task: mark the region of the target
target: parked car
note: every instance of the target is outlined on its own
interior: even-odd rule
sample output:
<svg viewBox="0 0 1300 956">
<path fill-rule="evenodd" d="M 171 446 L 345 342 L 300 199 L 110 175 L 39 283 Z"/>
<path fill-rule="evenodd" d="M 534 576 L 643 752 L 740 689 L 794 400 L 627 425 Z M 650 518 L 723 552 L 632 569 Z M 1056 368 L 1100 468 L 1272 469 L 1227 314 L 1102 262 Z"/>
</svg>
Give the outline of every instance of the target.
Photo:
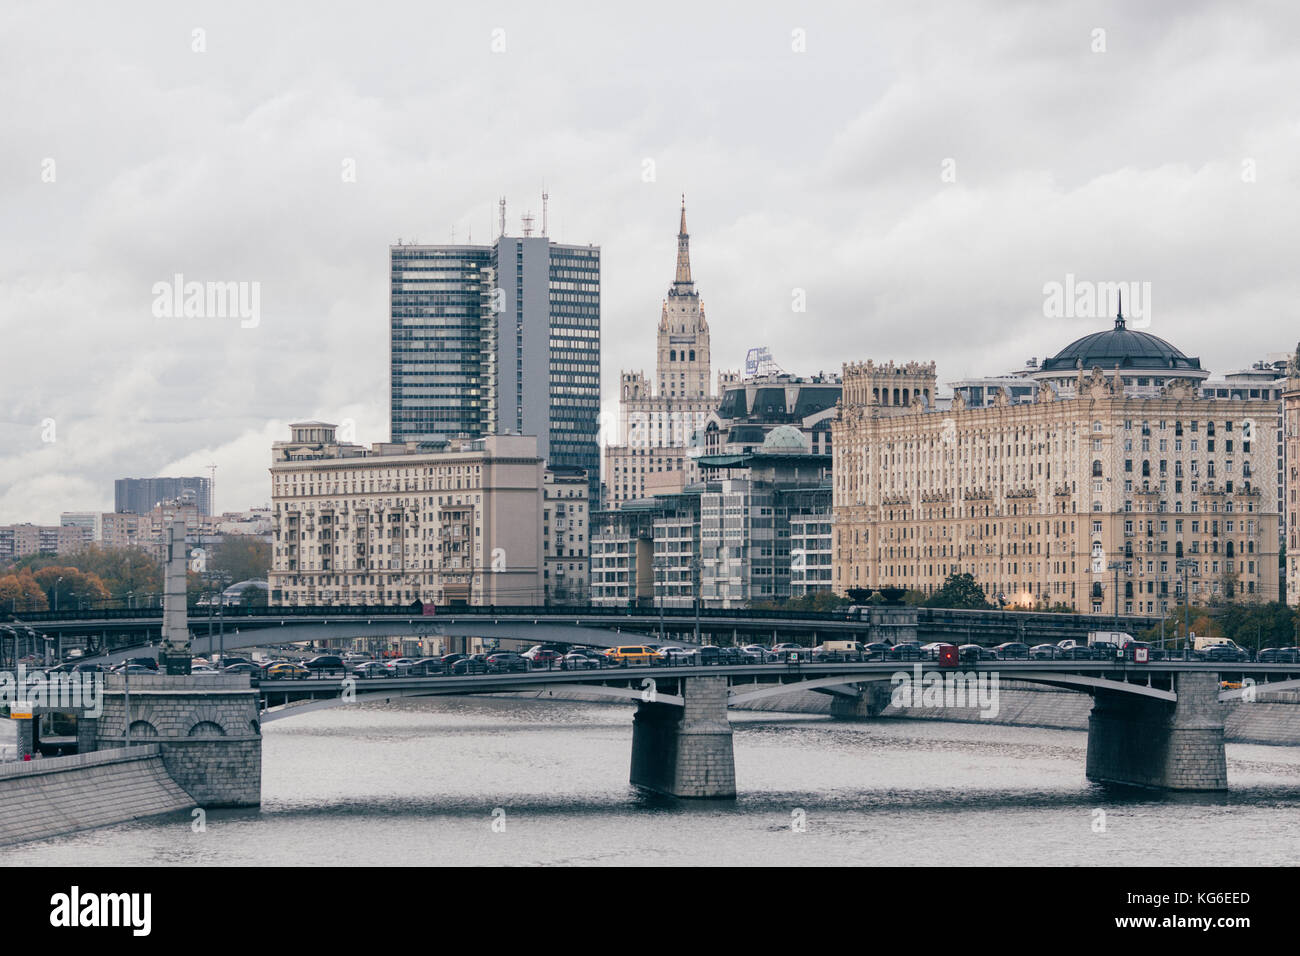
<svg viewBox="0 0 1300 956">
<path fill-rule="evenodd" d="M 885 656 L 887 660 L 898 661 L 920 661 L 923 656 L 921 646 L 918 642 L 904 642 L 890 646 Z"/>
<path fill-rule="evenodd" d="M 755 663 L 760 664 L 773 662 L 777 659 L 768 648 L 762 645 L 752 644 L 740 648 L 743 663 Z"/>
<path fill-rule="evenodd" d="M 246 674 L 253 678 L 260 678 L 260 669 L 251 663 L 238 663 L 229 665 L 222 669 L 222 673 L 227 674 Z M 154 673 L 150 670 L 136 665 L 129 665 L 129 669 L 130 673 Z"/>
<path fill-rule="evenodd" d="M 978 644 L 971 643 L 962 645 L 958 648 L 959 658 L 962 664 L 973 664 L 983 661 L 996 659 L 996 654 L 991 649 Z"/>
<path fill-rule="evenodd" d="M 544 669 L 552 667 L 558 667 L 564 655 L 557 650 L 543 647 L 539 645 L 529 649 L 521 655 L 524 659 L 530 662 L 531 666 L 540 669 Z"/>
<path fill-rule="evenodd" d="M 411 667 L 416 663 L 416 659 L 405 657 L 385 661 L 385 666 L 391 676 L 399 677 L 404 676 L 408 673 Z"/>
<path fill-rule="evenodd" d="M 304 679 L 312 676 L 312 672 L 307 668 L 297 663 L 286 661 L 279 661 L 271 664 L 263 670 L 263 676 L 267 679 L 275 680 L 280 679 Z"/>
<path fill-rule="evenodd" d="M 453 668 L 455 663 L 467 657 L 465 653 L 449 653 L 441 656 L 438 660 L 442 664 L 444 673 L 453 673 Z"/>
<path fill-rule="evenodd" d="M 891 646 L 884 642 L 874 642 L 863 645 L 863 650 L 864 658 L 869 661 L 878 661 L 886 659 Z"/>
<path fill-rule="evenodd" d="M 660 647 L 656 651 L 657 663 L 668 665 L 686 665 L 695 663 L 695 650 L 669 645 Z"/>
<path fill-rule="evenodd" d="M 1065 655 L 1065 651 L 1056 644 L 1044 643 L 1031 648 L 1029 652 L 1030 659 L 1035 660 L 1051 660 L 1062 659 Z"/>
<path fill-rule="evenodd" d="M 1208 661 L 1245 662 L 1249 660 L 1248 653 L 1237 647 L 1227 644 L 1216 644 L 1204 649 L 1201 653 L 1202 660 Z"/>
<path fill-rule="evenodd" d="M 596 657 L 580 651 L 571 651 L 562 658 L 559 665 L 561 670 L 582 670 L 595 669 L 601 666 L 602 662 Z"/>
<path fill-rule="evenodd" d="M 1259 653 L 1257 659 L 1261 663 L 1295 663 L 1300 662 L 1300 647 L 1271 647 L 1262 649 Z"/>
<path fill-rule="evenodd" d="M 486 657 L 488 672 L 495 673 L 527 672 L 530 668 L 530 663 L 528 659 L 517 653 L 504 651 L 494 653 Z"/>
<path fill-rule="evenodd" d="M 1061 658 L 1068 660 L 1093 660 L 1097 658 L 1093 648 L 1085 644 L 1075 642 L 1071 647 L 1061 649 Z"/>
<path fill-rule="evenodd" d="M 407 676 L 420 677 L 434 676 L 443 674 L 445 670 L 443 663 L 439 658 L 423 658 L 411 664 L 407 671 Z"/>
<path fill-rule="evenodd" d="M 363 662 L 352 668 L 351 672 L 354 677 L 366 679 L 390 677 L 389 671 L 382 662 L 372 660 Z"/>
<path fill-rule="evenodd" d="M 645 645 L 625 645 L 612 648 L 606 653 L 611 664 L 621 666 L 654 664 L 657 659 L 656 651 Z"/>
<path fill-rule="evenodd" d="M 341 672 L 346 670 L 342 657 L 338 655 L 320 655 L 305 662 L 305 666 L 312 671 L 337 671 Z"/>
<path fill-rule="evenodd" d="M 1006 642 L 996 646 L 994 650 L 999 660 L 1028 660 L 1030 649 L 1028 645 L 1021 642 Z"/>
<path fill-rule="evenodd" d="M 463 656 L 452 665 L 451 673 L 455 675 L 464 675 L 483 674 L 488 672 L 487 655 L 482 653 L 472 655 Z"/>
</svg>

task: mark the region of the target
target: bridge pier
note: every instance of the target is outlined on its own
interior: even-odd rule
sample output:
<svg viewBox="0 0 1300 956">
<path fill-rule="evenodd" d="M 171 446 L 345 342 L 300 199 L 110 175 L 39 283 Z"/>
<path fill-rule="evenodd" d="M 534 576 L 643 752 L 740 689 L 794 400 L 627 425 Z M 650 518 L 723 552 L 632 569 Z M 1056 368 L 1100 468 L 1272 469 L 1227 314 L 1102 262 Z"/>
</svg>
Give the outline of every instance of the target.
<svg viewBox="0 0 1300 956">
<path fill-rule="evenodd" d="M 831 698 L 831 716 L 835 719 L 860 720 L 880 717 L 890 702 L 892 685 L 885 681 L 874 681 L 856 685 L 856 695 L 852 696 L 836 693 Z"/>
<path fill-rule="evenodd" d="M 681 679 L 682 706 L 653 701 L 639 701 L 634 719 L 630 781 L 633 785 L 677 797 L 716 798 L 734 798 L 736 794 L 733 739 L 727 713 L 728 680 L 724 677 L 691 677 Z"/>
<path fill-rule="evenodd" d="M 1086 775 L 1092 781 L 1171 790 L 1212 791 L 1228 789 L 1224 743 L 1224 705 L 1219 701 L 1220 679 L 1218 673 L 1186 672 L 1174 674 L 1175 703 L 1121 693 L 1097 692 L 1089 723 Z"/>
<path fill-rule="evenodd" d="M 249 687 L 247 678 L 222 675 L 204 678 L 160 675 L 131 676 L 129 690 L 122 676 L 109 674 L 103 694 L 101 716 L 96 720 L 78 719 L 79 753 L 84 739 L 94 741 L 90 749 L 112 749 L 127 745 L 127 724 L 131 725 L 130 744 L 158 744 L 168 774 L 203 808 L 260 806 L 261 764 L 261 733 L 257 691 Z"/>
</svg>

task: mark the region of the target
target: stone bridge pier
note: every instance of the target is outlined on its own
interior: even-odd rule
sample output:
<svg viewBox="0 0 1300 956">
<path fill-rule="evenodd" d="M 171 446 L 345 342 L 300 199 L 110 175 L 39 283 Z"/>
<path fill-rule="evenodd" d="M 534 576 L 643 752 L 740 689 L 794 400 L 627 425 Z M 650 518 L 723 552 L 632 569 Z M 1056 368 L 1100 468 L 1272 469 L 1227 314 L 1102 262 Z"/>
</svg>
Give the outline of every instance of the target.
<svg viewBox="0 0 1300 956">
<path fill-rule="evenodd" d="M 836 719 L 860 720 L 880 717 L 891 702 L 892 684 L 887 681 L 872 681 L 850 686 L 857 692 L 852 695 L 837 692 L 831 698 L 831 716 Z"/>
<path fill-rule="evenodd" d="M 733 737 L 727 713 L 728 680 L 724 677 L 691 677 L 681 679 L 682 706 L 658 701 L 642 701 L 638 703 L 634 721 L 630 781 L 633 785 L 677 797 L 716 798 L 734 798 L 736 794 Z"/>
<path fill-rule="evenodd" d="M 1090 718 L 1087 754 L 1087 777 L 1092 781 L 1171 790 L 1214 791 L 1227 789 L 1226 762 L 1224 744 L 1224 705 L 1219 701 L 1220 679 L 1217 673 L 1185 672 L 1174 675 L 1175 703 L 1124 693 L 1097 692 Z"/>
</svg>

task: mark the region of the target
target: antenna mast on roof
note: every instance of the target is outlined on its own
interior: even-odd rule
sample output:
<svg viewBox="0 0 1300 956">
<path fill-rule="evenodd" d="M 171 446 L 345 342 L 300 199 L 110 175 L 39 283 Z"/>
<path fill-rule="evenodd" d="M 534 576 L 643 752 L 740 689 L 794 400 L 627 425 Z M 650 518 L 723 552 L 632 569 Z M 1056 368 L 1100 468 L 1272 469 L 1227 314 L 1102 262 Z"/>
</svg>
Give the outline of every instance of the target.
<svg viewBox="0 0 1300 956">
<path fill-rule="evenodd" d="M 543 237 L 548 236 L 548 202 L 549 196 L 544 186 L 542 194 L 542 228 L 541 233 Z"/>
<path fill-rule="evenodd" d="M 506 225 L 506 199 L 503 195 L 499 200 L 499 237 L 504 236 Z"/>
</svg>

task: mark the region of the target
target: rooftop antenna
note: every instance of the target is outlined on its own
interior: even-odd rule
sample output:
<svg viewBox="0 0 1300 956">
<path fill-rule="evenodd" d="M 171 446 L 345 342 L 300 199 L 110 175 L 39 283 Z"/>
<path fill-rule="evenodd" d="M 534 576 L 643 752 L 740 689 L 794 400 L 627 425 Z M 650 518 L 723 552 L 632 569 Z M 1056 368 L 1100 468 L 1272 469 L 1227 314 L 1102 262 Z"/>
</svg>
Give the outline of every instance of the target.
<svg viewBox="0 0 1300 956">
<path fill-rule="evenodd" d="M 210 463 L 207 467 L 210 473 L 209 496 L 209 514 L 213 515 L 217 514 L 215 503 L 215 473 L 218 466 L 214 463 Z"/>
<path fill-rule="evenodd" d="M 544 186 L 542 194 L 542 205 L 543 209 L 542 218 L 542 228 L 541 233 L 543 237 L 548 236 L 548 226 L 547 207 L 549 196 Z"/>
<path fill-rule="evenodd" d="M 524 237 L 531 237 L 534 227 L 535 218 L 531 211 L 524 214 L 521 218 Z"/>
<path fill-rule="evenodd" d="M 499 200 L 499 237 L 504 236 L 506 227 L 506 199 L 503 195 Z"/>
</svg>

